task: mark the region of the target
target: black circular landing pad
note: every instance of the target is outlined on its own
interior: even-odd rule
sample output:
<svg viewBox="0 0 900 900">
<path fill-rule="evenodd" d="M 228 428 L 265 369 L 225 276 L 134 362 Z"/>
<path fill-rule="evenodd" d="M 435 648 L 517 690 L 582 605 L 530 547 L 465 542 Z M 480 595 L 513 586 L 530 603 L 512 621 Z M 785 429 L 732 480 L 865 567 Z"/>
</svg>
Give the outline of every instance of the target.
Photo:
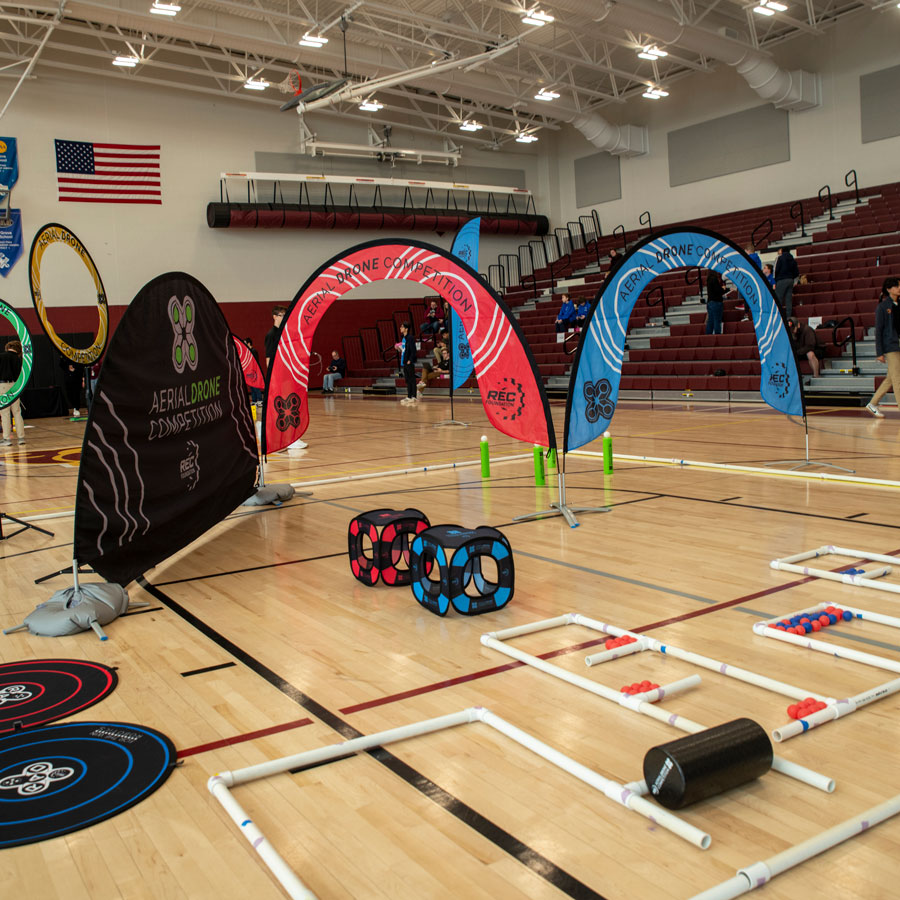
<svg viewBox="0 0 900 900">
<path fill-rule="evenodd" d="M 102 664 L 73 659 L 43 659 L 0 664 L 0 732 L 44 724 L 69 716 L 90 706 L 102 699 L 116 687 L 117 676 L 115 671 Z"/>
<path fill-rule="evenodd" d="M 145 798 L 166 780 L 176 761 L 176 750 L 166 736 L 147 727 L 117 722 L 79 722 L 53 725 L 0 735 L 0 848 L 17 846 L 72 832 L 122 812 Z"/>
</svg>

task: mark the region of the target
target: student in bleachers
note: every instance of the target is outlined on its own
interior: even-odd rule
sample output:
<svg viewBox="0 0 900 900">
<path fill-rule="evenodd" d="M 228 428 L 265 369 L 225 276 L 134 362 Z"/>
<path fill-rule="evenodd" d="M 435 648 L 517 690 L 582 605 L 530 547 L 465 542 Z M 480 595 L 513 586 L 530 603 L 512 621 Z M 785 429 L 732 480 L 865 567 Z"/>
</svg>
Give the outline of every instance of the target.
<svg viewBox="0 0 900 900">
<path fill-rule="evenodd" d="M 888 366 L 888 373 L 875 392 L 866 408 L 874 417 L 881 418 L 885 416 L 878 408 L 879 401 L 889 390 L 893 389 L 895 400 L 900 404 L 900 339 L 898 339 L 898 317 L 900 310 L 898 303 L 900 296 L 900 278 L 888 277 L 883 282 L 881 295 L 876 311 L 875 333 L 877 359 Z"/>
<path fill-rule="evenodd" d="M 335 349 L 332 353 L 332 360 L 327 369 L 326 373 L 323 377 L 322 393 L 334 393 L 334 382 L 346 376 L 346 362 L 341 358 Z"/>
<path fill-rule="evenodd" d="M 774 291 L 775 285 L 775 279 L 772 264 L 765 264 L 762 268 L 763 275 L 766 280 L 769 284 Z"/>
<path fill-rule="evenodd" d="M 724 303 L 725 289 L 720 275 L 713 270 L 709 270 L 706 283 L 707 295 L 707 314 L 705 334 L 722 334 L 723 328 Z"/>
<path fill-rule="evenodd" d="M 564 293 L 562 297 L 561 307 L 555 322 L 555 329 L 558 334 L 565 332 L 573 328 L 575 324 L 576 314 L 574 305 L 569 298 L 568 294 Z"/>
<path fill-rule="evenodd" d="M 590 308 L 590 303 L 587 298 L 584 298 L 578 306 L 576 310 L 575 323 L 576 331 L 580 331 L 584 324 L 588 315 Z"/>
<path fill-rule="evenodd" d="M 437 302 L 432 300 L 429 307 L 426 312 L 424 321 L 421 327 L 420 332 L 423 338 L 429 335 L 439 334 L 444 329 L 444 314 L 443 310 L 439 308 Z"/>
<path fill-rule="evenodd" d="M 787 318 L 791 318 L 793 287 L 800 275 L 796 259 L 792 256 L 790 247 L 781 247 L 774 270 L 776 296 L 783 307 Z"/>
<path fill-rule="evenodd" d="M 616 272 L 623 262 L 624 258 L 615 248 L 611 248 L 609 255 L 609 265 L 608 276 L 611 277 Z"/>
<path fill-rule="evenodd" d="M 820 372 L 820 359 L 824 358 L 825 354 L 824 348 L 819 344 L 816 331 L 807 324 L 793 319 L 788 319 L 788 328 L 792 341 L 795 358 L 798 363 L 806 359 L 810 365 L 813 377 L 818 377 Z"/>
<path fill-rule="evenodd" d="M 758 269 L 762 269 L 761 259 L 751 243 L 745 247 L 745 252 L 750 259 Z"/>
</svg>

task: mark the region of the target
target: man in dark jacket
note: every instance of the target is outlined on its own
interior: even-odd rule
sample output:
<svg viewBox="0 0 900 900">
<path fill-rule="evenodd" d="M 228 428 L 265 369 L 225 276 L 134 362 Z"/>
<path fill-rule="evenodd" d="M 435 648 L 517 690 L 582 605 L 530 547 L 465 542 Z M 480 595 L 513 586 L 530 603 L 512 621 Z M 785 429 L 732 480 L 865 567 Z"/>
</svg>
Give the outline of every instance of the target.
<svg viewBox="0 0 900 900">
<path fill-rule="evenodd" d="M 790 318 L 792 309 L 792 295 L 794 283 L 799 277 L 799 270 L 796 260 L 792 255 L 790 247 L 782 247 L 776 262 L 774 273 L 775 283 L 775 293 L 784 310 L 786 318 Z"/>
<path fill-rule="evenodd" d="M 795 358 L 798 363 L 807 360 L 812 370 L 813 377 L 818 377 L 820 373 L 820 358 L 824 357 L 824 348 L 819 344 L 816 331 L 807 324 L 798 320 L 788 319 L 788 326 L 793 345 Z"/>
<path fill-rule="evenodd" d="M 883 379 L 866 408 L 874 417 L 881 418 L 885 416 L 878 408 L 879 401 L 889 390 L 893 389 L 896 402 L 900 403 L 900 343 L 897 318 L 900 313 L 898 302 L 900 298 L 900 278 L 889 277 L 884 280 L 880 301 L 876 309 L 875 335 L 876 341 L 876 355 L 879 362 L 887 363 L 888 371 L 887 377 Z"/>
</svg>

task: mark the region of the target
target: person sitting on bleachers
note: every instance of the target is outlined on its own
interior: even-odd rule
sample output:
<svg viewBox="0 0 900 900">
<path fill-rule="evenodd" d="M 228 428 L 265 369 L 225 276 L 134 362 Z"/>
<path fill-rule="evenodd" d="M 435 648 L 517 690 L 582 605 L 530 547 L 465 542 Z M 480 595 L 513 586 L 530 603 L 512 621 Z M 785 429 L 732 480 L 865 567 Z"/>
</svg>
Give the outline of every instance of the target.
<svg viewBox="0 0 900 900">
<path fill-rule="evenodd" d="M 824 348 L 819 344 L 816 331 L 806 323 L 801 322 L 797 319 L 788 319 L 788 328 L 792 341 L 795 358 L 799 365 L 804 359 L 809 362 L 813 377 L 818 377 L 820 372 L 820 359 L 824 358 L 825 354 Z"/>
<path fill-rule="evenodd" d="M 451 363 L 449 351 L 445 345 L 440 352 L 440 358 L 436 360 L 433 366 L 428 362 L 423 362 L 422 371 L 422 378 L 417 386 L 417 398 L 421 400 L 421 395 L 425 388 L 429 386 L 432 381 L 441 377 L 449 372 Z"/>
<path fill-rule="evenodd" d="M 343 358 L 341 358 L 335 349 L 332 353 L 332 360 L 327 369 L 326 373 L 323 377 L 322 393 L 334 393 L 334 382 L 346 376 L 346 364 Z"/>
<path fill-rule="evenodd" d="M 444 313 L 438 306 L 437 302 L 432 300 L 429 307 L 426 312 L 424 321 L 421 327 L 420 332 L 423 338 L 429 335 L 439 334 L 444 329 Z"/>
<path fill-rule="evenodd" d="M 568 294 L 564 293 L 562 297 L 561 307 L 555 322 L 555 329 L 558 334 L 570 330 L 575 326 L 576 314 L 574 305 L 569 298 Z"/>
<path fill-rule="evenodd" d="M 576 331 L 580 331 L 585 322 L 590 310 L 590 303 L 587 298 L 584 298 L 578 306 L 576 310 L 575 323 L 575 327 Z"/>
<path fill-rule="evenodd" d="M 771 264 L 765 264 L 762 268 L 763 275 L 765 279 L 774 291 L 775 285 L 775 280 L 773 268 Z"/>
<path fill-rule="evenodd" d="M 612 277 L 621 265 L 624 260 L 624 256 L 620 255 L 616 248 L 611 248 L 609 255 L 609 264 L 608 277 Z"/>
</svg>

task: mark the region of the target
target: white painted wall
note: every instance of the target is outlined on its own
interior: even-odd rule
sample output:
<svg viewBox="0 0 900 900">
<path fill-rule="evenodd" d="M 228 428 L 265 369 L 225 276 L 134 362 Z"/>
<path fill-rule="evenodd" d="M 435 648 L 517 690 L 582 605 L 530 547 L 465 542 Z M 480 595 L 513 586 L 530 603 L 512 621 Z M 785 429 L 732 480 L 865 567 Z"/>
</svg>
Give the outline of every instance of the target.
<svg viewBox="0 0 900 900">
<path fill-rule="evenodd" d="M 166 271 L 183 270 L 202 280 L 218 301 L 289 301 L 308 275 L 323 261 L 358 242 L 396 235 L 371 231 L 209 229 L 206 223 L 206 203 L 218 200 L 220 171 L 252 171 L 255 151 L 296 152 L 298 148 L 297 116 L 274 107 L 129 83 L 127 73 L 118 79 L 43 72 L 38 64 L 38 78 L 24 84 L 0 124 L 0 134 L 18 138 L 20 173 L 11 203 L 22 210 L 26 254 L 0 284 L 0 295 L 15 308 L 31 306 L 27 268 L 28 248 L 38 228 L 51 221 L 66 225 L 82 240 L 98 266 L 111 304 L 127 304 L 145 282 Z M 76 203 L 57 201 L 54 138 L 161 145 L 162 206 Z M 46 251 L 43 284 L 48 305 L 84 305 L 85 291 L 56 290 L 69 280 L 86 281 L 79 262 L 71 252 L 55 245 Z M 471 165 L 525 169 L 529 185 L 546 183 L 537 177 L 538 152 L 486 153 L 466 145 L 462 160 Z M 310 116 L 309 121 L 322 139 L 366 143 L 365 123 L 360 119 L 348 124 L 333 116 Z M 482 272 L 502 252 L 514 252 L 522 238 L 482 238 Z M 394 128 L 395 146 L 440 146 L 440 141 Z M 408 235 L 449 249 L 454 235 L 418 232 Z M 384 297 L 398 292 L 393 286 L 373 292 Z M 538 212 L 546 208 L 545 200 L 537 198 Z"/>
<path fill-rule="evenodd" d="M 789 70 L 800 68 L 821 74 L 823 102 L 820 108 L 790 115 L 791 161 L 670 189 L 667 156 L 667 132 L 759 105 L 763 102 L 732 67 L 719 63 L 714 74 L 694 73 L 673 84 L 668 99 L 657 101 L 637 99 L 620 108 L 603 107 L 602 113 L 617 123 L 628 122 L 649 127 L 650 152 L 645 156 L 621 160 L 622 199 L 595 206 L 606 234 L 620 223 L 629 229 L 637 227 L 640 214 L 649 208 L 655 226 L 698 216 L 815 196 L 822 185 L 830 184 L 833 191 L 844 188 L 843 175 L 854 167 L 863 186 L 900 180 L 900 137 L 862 145 L 860 137 L 859 75 L 897 64 L 900 11 L 892 7 L 880 13 L 865 11 L 842 20 L 822 35 L 805 37 L 778 46 L 773 53 L 780 65 Z M 589 212 L 589 208 L 575 208 L 573 160 L 597 152 L 575 131 L 567 128 L 556 142 L 559 170 L 559 192 L 549 211 L 554 225 Z"/>
</svg>

